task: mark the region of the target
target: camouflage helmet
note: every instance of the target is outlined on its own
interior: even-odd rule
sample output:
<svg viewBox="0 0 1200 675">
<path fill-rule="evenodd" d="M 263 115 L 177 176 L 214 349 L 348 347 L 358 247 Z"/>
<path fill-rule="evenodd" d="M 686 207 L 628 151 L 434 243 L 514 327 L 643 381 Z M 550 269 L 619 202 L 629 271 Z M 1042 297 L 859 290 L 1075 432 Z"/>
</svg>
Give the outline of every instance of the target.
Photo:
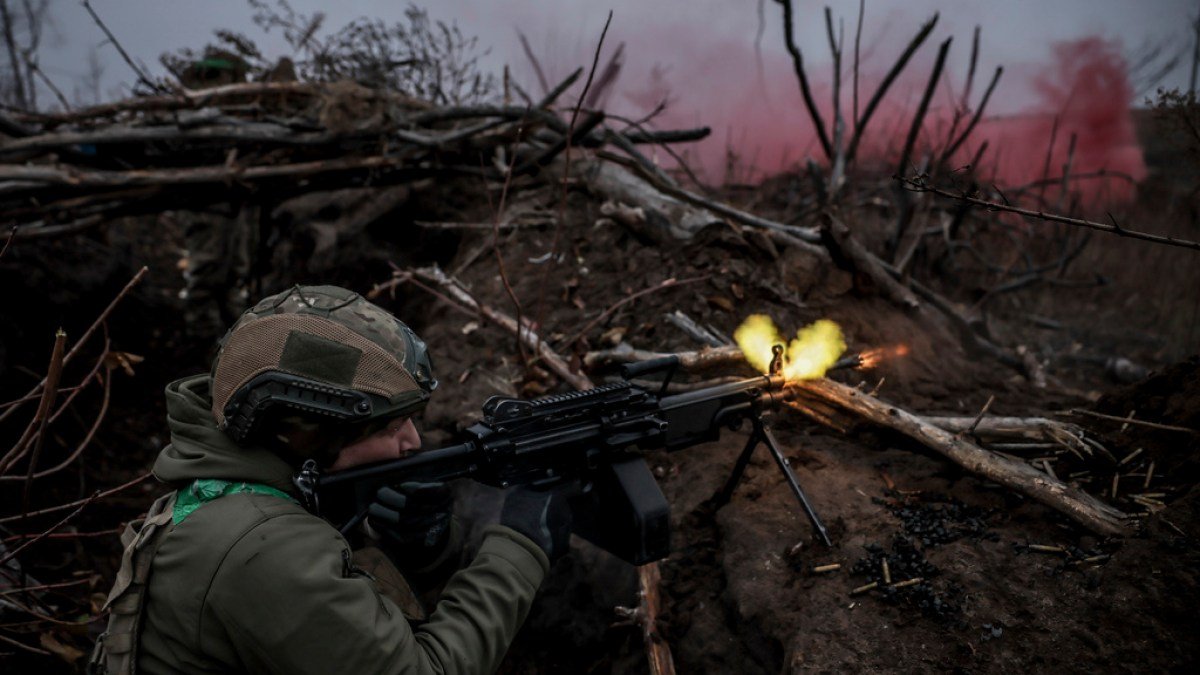
<svg viewBox="0 0 1200 675">
<path fill-rule="evenodd" d="M 336 286 L 296 286 L 289 290 L 266 298 L 245 312 L 223 337 L 212 370 L 212 412 L 219 426 L 238 443 L 248 443 L 278 432 L 279 426 L 300 426 L 335 431 L 318 435 L 323 443 L 349 440 L 398 417 L 410 415 L 423 409 L 437 384 L 425 343 L 403 322 L 358 294 Z M 311 456 L 313 451 L 301 451 L 301 456 Z"/>
</svg>

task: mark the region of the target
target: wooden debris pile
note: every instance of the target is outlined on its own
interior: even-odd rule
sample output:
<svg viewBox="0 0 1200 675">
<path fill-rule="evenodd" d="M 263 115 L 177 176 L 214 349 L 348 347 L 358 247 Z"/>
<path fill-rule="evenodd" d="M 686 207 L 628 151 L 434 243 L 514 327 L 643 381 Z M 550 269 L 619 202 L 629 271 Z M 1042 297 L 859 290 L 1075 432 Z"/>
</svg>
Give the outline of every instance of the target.
<svg viewBox="0 0 1200 675">
<path fill-rule="evenodd" d="M 475 176 L 490 180 L 535 176 L 572 147 L 597 149 L 610 143 L 630 148 L 638 144 L 691 141 L 708 135 L 707 128 L 666 132 L 607 127 L 604 112 L 589 111 L 567 121 L 551 107 L 583 74 L 579 69 L 538 102 L 525 105 L 434 106 L 409 97 L 348 82 L 330 83 L 275 82 L 234 84 L 202 90 L 136 98 L 65 113 L 13 115 L 0 118 L 0 228 L 17 228 L 19 238 L 53 237 L 82 231 L 122 216 L 188 208 L 201 209 L 215 201 L 246 201 L 271 206 L 298 195 L 349 187 L 381 187 L 456 176 Z"/>
</svg>

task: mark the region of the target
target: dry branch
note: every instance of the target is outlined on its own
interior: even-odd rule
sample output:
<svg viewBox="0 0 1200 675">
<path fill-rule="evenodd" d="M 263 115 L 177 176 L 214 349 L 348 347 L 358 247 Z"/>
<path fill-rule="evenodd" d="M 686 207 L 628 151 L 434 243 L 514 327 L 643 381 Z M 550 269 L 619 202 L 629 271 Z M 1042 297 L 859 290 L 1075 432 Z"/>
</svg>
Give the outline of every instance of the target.
<svg viewBox="0 0 1200 675">
<path fill-rule="evenodd" d="M 1030 218 L 1076 226 L 1145 241 L 1195 250 L 1200 250 L 1200 242 L 1159 235 L 1128 229 L 1117 224 L 1114 219 L 1111 224 L 1103 223 L 1032 210 L 985 200 L 966 194 L 958 194 L 930 185 L 919 179 L 900 178 L 906 189 L 916 192 L 926 192 L 990 210 L 1013 213 Z"/>
<path fill-rule="evenodd" d="M 329 86 L 313 83 L 292 81 L 271 82 L 237 83 L 193 91 L 185 89 L 169 94 L 137 97 L 65 112 L 53 113 L 31 112 L 20 115 L 20 121 L 51 125 L 85 121 L 132 113 L 162 110 L 166 111 L 211 106 L 230 99 L 256 99 L 268 96 L 299 96 L 314 97 L 322 95 L 329 91 Z M 428 104 L 406 96 L 379 91 L 374 91 L 375 95 L 408 108 L 427 109 Z"/>
<path fill-rule="evenodd" d="M 26 479 L 26 489 L 34 478 L 42 478 L 56 473 L 68 467 L 83 454 L 95 436 L 107 413 L 110 404 L 112 372 L 110 367 L 104 376 L 102 397 L 100 407 L 90 428 L 84 437 L 70 454 L 56 465 L 29 475 Z M 0 482 L 20 478 L 9 476 L 0 476 Z M 30 470 L 34 465 L 31 458 Z"/>
<path fill-rule="evenodd" d="M 673 660 L 669 646 L 658 628 L 659 612 L 662 602 L 659 591 L 661 583 L 659 568 L 657 563 L 638 566 L 639 594 L 639 622 L 642 628 L 644 643 L 651 671 L 655 675 L 674 675 L 675 671 Z"/>
<path fill-rule="evenodd" d="M 919 308 L 920 303 L 911 291 L 892 278 L 879 260 L 861 245 L 842 221 L 827 209 L 823 214 L 823 225 L 830 239 L 845 259 L 859 272 L 870 278 L 885 296 L 903 309 L 912 310 Z"/>
<path fill-rule="evenodd" d="M 794 71 L 800 87 L 805 106 L 817 132 L 819 141 L 826 157 L 832 159 L 834 154 L 831 143 L 826 130 L 824 121 L 814 101 L 804 66 L 802 54 L 795 41 L 793 22 L 793 8 L 790 0 L 775 0 L 782 8 L 785 45 L 791 57 Z"/>
<path fill-rule="evenodd" d="M 113 46 L 119 53 L 123 59 L 134 72 L 137 76 L 139 83 L 153 90 L 159 89 L 155 84 L 139 66 L 134 61 L 96 12 L 90 5 L 90 0 L 82 0 L 82 5 L 92 18 L 94 22 L 98 25 L 108 38 L 107 42 Z"/>
<path fill-rule="evenodd" d="M 536 334 L 526 322 L 518 328 L 517 321 L 508 315 L 477 301 L 461 282 L 447 275 L 437 266 L 404 270 L 397 276 L 400 281 L 409 276 L 419 279 L 440 289 L 454 302 L 517 336 L 526 347 L 534 351 L 550 370 L 556 374 L 565 382 L 577 389 L 591 389 L 592 384 L 585 375 L 573 372 L 567 362 Z"/>
<path fill-rule="evenodd" d="M 13 559 L 20 553 L 29 547 L 48 536 L 77 516 L 88 505 L 100 497 L 102 491 L 97 491 L 87 498 L 81 501 L 73 511 L 65 517 L 37 536 L 33 537 L 10 552 L 0 559 L 0 569 L 9 561 Z"/>
<path fill-rule="evenodd" d="M 153 477 L 153 473 L 148 472 L 128 482 L 110 489 L 98 492 L 87 498 L 68 503 L 33 511 L 26 514 L 10 516 L 0 518 L 0 524 L 23 520 L 75 508 L 92 501 L 102 499 L 141 483 Z"/>
<path fill-rule="evenodd" d="M 728 339 L 721 336 L 718 331 L 710 326 L 701 326 L 679 309 L 669 314 L 664 314 L 663 319 L 674 325 L 694 340 L 709 347 L 721 347 L 729 343 Z"/>
<path fill-rule="evenodd" d="M 940 46 L 932 71 L 913 118 L 899 161 L 898 175 L 906 175 L 912 152 L 919 134 L 932 97 L 939 81 L 948 51 L 952 43 L 952 38 L 947 38 Z"/>
<path fill-rule="evenodd" d="M 81 347 L 86 344 L 90 337 L 98 327 L 102 325 L 117 305 L 142 279 L 148 271 L 147 267 L 143 266 L 99 315 L 65 356 L 62 362 L 64 367 L 68 364 Z M 22 399 L 37 395 L 47 383 L 44 377 L 40 382 L 31 389 Z M 19 404 L 10 407 L 0 414 L 0 422 L 6 419 L 16 410 L 20 407 Z"/>
<path fill-rule="evenodd" d="M 399 155 L 263 165 L 247 167 L 230 167 L 225 164 L 181 169 L 137 170 L 126 171 L 84 170 L 68 166 L 0 166 L 0 181 L 13 180 L 81 188 L 99 188 L 153 185 L 160 186 L 206 184 L 225 184 L 231 182 L 247 182 L 275 178 L 303 178 L 332 172 L 376 170 L 401 167 L 414 159 L 406 153 Z"/>
<path fill-rule="evenodd" d="M 992 94 L 1003 73 L 1003 67 L 997 67 L 989 84 L 971 120 L 958 137 L 943 152 L 941 159 L 943 163 L 951 157 L 969 137 L 981 119 Z"/>
<path fill-rule="evenodd" d="M 1074 424 L 1061 422 L 1041 417 L 983 417 L 975 421 L 962 417 L 925 416 L 924 421 L 949 432 L 979 440 L 1018 440 L 1046 442 L 1065 449 L 1081 459 L 1092 454 L 1092 447 L 1088 444 L 1096 442 L 1087 438 L 1084 429 Z"/>
<path fill-rule="evenodd" d="M 105 343 L 91 371 L 73 388 L 59 390 L 68 392 L 67 398 L 48 419 L 47 425 L 53 425 L 61 415 L 70 408 L 74 400 L 97 375 L 105 364 L 109 354 L 110 341 L 105 330 Z M 25 457 L 28 441 L 32 438 L 34 426 L 32 420 L 18 441 L 0 461 L 0 481 L 23 481 L 25 477 L 6 475 L 11 467 Z M 36 477 L 47 476 L 46 472 L 39 472 Z M 19 399 L 11 403 L 15 405 L 26 399 Z"/>
<path fill-rule="evenodd" d="M 1070 414 L 1087 416 L 1114 422 L 1118 422 L 1124 425 L 1132 424 L 1132 425 L 1161 430 L 1196 434 L 1200 435 L 1200 430 L 1174 425 L 1163 424 L 1142 420 L 1134 419 L 1130 417 L 1119 417 L 1082 409 L 1073 409 L 1067 412 Z"/>
<path fill-rule="evenodd" d="M 939 15 L 935 13 L 917 32 L 881 82 L 865 107 L 861 117 L 855 121 L 854 134 L 847 149 L 846 158 L 847 164 L 852 163 L 856 156 L 857 150 L 869 121 L 890 87 L 905 67 L 912 56 L 928 37 L 938 20 Z"/>
<path fill-rule="evenodd" d="M 31 488 L 35 476 L 36 466 L 44 444 L 50 412 L 58 392 L 58 387 L 62 373 L 66 339 L 66 333 L 60 328 L 56 333 L 41 399 L 34 420 L 37 429 L 32 453 L 25 478 L 22 502 L 22 511 L 27 513 Z"/>
</svg>

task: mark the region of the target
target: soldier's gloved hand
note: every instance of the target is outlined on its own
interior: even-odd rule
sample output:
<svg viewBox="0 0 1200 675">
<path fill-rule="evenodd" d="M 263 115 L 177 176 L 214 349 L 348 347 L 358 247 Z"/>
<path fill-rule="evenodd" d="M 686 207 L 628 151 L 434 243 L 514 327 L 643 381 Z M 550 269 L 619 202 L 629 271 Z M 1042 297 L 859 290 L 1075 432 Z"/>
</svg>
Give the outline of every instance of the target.
<svg viewBox="0 0 1200 675">
<path fill-rule="evenodd" d="M 568 551 L 572 518 L 567 499 L 567 490 L 562 487 L 543 489 L 521 486 L 511 490 L 507 495 L 501 513 L 500 524 L 508 527 L 527 537 L 540 547 L 552 563 Z"/>
<path fill-rule="evenodd" d="M 377 531 L 394 556 L 402 560 L 406 567 L 420 568 L 434 561 L 444 550 L 450 537 L 453 506 L 453 495 L 444 482 L 405 482 L 397 486 L 380 488 L 368 511 L 370 526 Z"/>
</svg>

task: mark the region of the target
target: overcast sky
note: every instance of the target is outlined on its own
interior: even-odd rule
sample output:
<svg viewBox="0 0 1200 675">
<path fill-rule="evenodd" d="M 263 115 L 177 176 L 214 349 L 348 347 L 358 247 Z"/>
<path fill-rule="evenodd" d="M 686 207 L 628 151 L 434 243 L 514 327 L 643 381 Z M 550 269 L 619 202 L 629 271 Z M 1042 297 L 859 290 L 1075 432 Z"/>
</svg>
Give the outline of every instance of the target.
<svg viewBox="0 0 1200 675">
<path fill-rule="evenodd" d="M 626 42 L 627 68 L 657 63 L 670 73 L 719 50 L 726 59 L 751 58 L 743 67 L 753 68 L 753 46 L 759 26 L 759 0 L 562 0 L 534 2 L 443 0 L 427 5 L 434 17 L 455 21 L 491 49 L 492 64 L 512 63 L 516 72 L 526 73 L 526 65 L 515 36 L 519 25 L 551 68 L 565 73 L 588 60 L 609 8 L 615 12 L 607 44 Z M 869 62 L 884 68 L 906 38 L 934 11 L 942 13 L 935 37 L 956 36 L 960 61 L 964 62 L 974 24 L 983 24 L 982 67 L 1003 63 L 1016 74 L 1045 62 L 1053 43 L 1092 35 L 1119 41 L 1128 54 L 1151 42 L 1188 46 L 1188 18 L 1200 11 L 1198 0 L 907 0 L 903 2 L 866 1 L 863 48 Z M 155 68 L 158 54 L 184 46 L 201 47 L 217 28 L 230 27 L 258 37 L 262 34 L 250 23 L 251 10 L 243 0 L 95 0 L 91 2 L 129 52 Z M 104 66 L 103 92 L 130 81 L 126 67 L 76 0 L 53 0 L 53 31 L 41 56 L 46 71 L 67 91 L 87 71 L 88 53 L 96 48 Z M 831 4 L 835 16 L 844 18 L 847 34 L 852 35 L 858 11 L 857 0 L 835 0 L 824 3 L 796 1 L 798 41 L 815 68 L 829 59 L 821 8 Z M 308 0 L 291 1 L 299 12 L 326 11 L 328 27 L 336 27 L 362 15 L 397 20 L 406 5 L 396 1 L 345 0 L 335 3 Z M 765 34 L 762 43 L 765 56 L 782 55 L 780 7 L 767 0 L 763 7 Z M 1190 57 L 1163 82 L 1169 86 L 1186 86 L 1190 69 Z M 264 36 L 259 45 L 280 55 L 286 50 L 278 36 Z M 744 53 L 734 58 L 729 46 L 742 45 Z M 675 86 L 703 86 L 692 81 Z"/>
</svg>

